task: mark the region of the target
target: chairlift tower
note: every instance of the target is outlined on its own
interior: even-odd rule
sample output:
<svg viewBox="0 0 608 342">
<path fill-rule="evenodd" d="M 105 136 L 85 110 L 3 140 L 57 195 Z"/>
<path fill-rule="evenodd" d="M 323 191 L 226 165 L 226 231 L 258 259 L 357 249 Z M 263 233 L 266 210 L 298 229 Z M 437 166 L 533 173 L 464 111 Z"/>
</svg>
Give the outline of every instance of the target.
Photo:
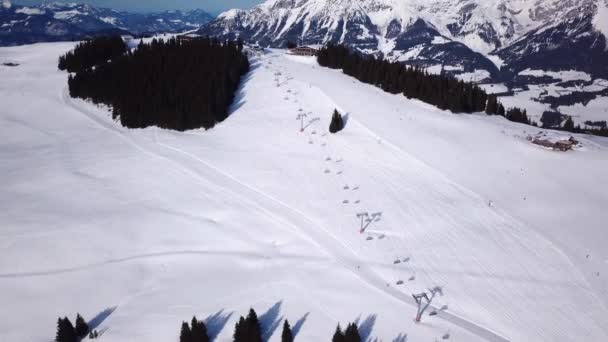
<svg viewBox="0 0 608 342">
<path fill-rule="evenodd" d="M 299 113 L 296 119 L 301 121 L 301 127 L 300 132 L 303 132 L 304 130 L 304 120 L 308 115 L 305 113 Z"/>
<path fill-rule="evenodd" d="M 416 302 L 418 306 L 416 315 L 415 322 L 420 322 L 423 314 L 428 308 L 430 306 L 433 299 L 437 293 L 443 296 L 442 287 L 437 286 L 429 290 L 431 294 L 430 298 L 425 291 L 418 294 L 412 294 L 412 296 Z"/>
<path fill-rule="evenodd" d="M 362 213 L 358 213 L 356 216 L 361 219 L 360 230 L 361 235 L 363 233 L 365 228 L 364 223 L 368 221 L 371 222 L 371 220 L 369 217 L 369 213 L 367 212 L 360 212 Z"/>
</svg>

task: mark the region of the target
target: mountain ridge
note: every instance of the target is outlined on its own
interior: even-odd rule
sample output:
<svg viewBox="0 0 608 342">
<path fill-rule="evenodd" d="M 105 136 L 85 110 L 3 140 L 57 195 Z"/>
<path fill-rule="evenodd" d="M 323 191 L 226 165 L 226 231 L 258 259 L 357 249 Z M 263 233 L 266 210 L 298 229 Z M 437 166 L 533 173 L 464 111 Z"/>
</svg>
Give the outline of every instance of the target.
<svg viewBox="0 0 608 342">
<path fill-rule="evenodd" d="M 456 2 L 445 0 L 424 1 L 370 0 L 359 1 L 349 0 L 269 0 L 248 10 L 230 10 L 221 14 L 213 21 L 203 26 L 198 33 L 230 39 L 238 37 L 270 47 L 283 47 L 288 40 L 305 44 L 341 43 L 367 54 L 379 55 L 389 59 L 427 67 L 436 66 L 455 74 L 482 71 L 482 78 L 511 82 L 517 80 L 512 75 L 538 64 L 537 60 L 544 59 L 544 67 L 554 70 L 583 68 L 596 77 L 608 77 L 608 72 L 601 61 L 606 57 L 606 33 L 603 27 L 605 3 L 600 0 L 492 0 L 488 1 L 470 0 Z M 591 47 L 595 48 L 592 61 L 577 57 L 574 63 L 565 64 L 560 61 L 563 51 L 586 51 Z M 550 36 L 561 52 L 553 59 L 551 51 L 555 46 L 542 46 L 540 42 Z M 527 51 L 527 55 L 520 52 L 529 43 L 537 47 L 539 51 Z M 559 25 L 565 18 L 566 24 Z M 573 36 L 570 31 L 578 31 Z"/>
<path fill-rule="evenodd" d="M 203 10 L 198 9 L 187 11 L 168 11 L 144 14 L 121 11 L 85 4 L 53 2 L 46 2 L 37 6 L 22 6 L 13 4 L 8 0 L 4 0 L 0 8 L 0 46 L 29 44 L 39 42 L 81 39 L 97 34 L 106 34 L 110 32 L 121 34 L 131 33 L 136 34 L 158 33 L 162 32 L 173 33 L 196 29 L 214 18 Z"/>
</svg>

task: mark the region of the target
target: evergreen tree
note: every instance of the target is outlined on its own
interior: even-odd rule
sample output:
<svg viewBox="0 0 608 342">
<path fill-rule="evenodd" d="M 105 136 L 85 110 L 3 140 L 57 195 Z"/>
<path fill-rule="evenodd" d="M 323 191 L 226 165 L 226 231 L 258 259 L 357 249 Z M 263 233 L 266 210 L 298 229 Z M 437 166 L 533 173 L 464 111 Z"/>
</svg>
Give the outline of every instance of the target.
<svg viewBox="0 0 608 342">
<path fill-rule="evenodd" d="M 192 336 L 190 327 L 189 327 L 187 322 L 183 322 L 181 327 L 180 338 L 180 342 L 192 342 Z"/>
<path fill-rule="evenodd" d="M 350 323 L 347 327 L 345 331 L 345 342 L 361 342 L 361 338 L 358 329 L 357 325 L 353 323 Z"/>
<path fill-rule="evenodd" d="M 80 314 L 78 312 L 77 317 L 75 323 L 75 330 L 76 336 L 80 338 L 84 338 L 88 334 L 89 330 L 89 326 L 88 325 Z"/>
<path fill-rule="evenodd" d="M 235 327 L 233 337 L 233 341 L 236 342 L 242 342 L 247 341 L 246 337 L 246 323 L 245 319 L 242 315 L 239 320 L 235 325 Z"/>
<path fill-rule="evenodd" d="M 339 324 L 338 325 L 332 339 L 332 342 L 346 342 L 345 335 L 341 328 Z"/>
<path fill-rule="evenodd" d="M 488 96 L 488 99 L 486 108 L 486 112 L 488 115 L 492 115 L 497 114 L 498 110 L 498 104 L 496 95 L 491 94 L 491 95 Z"/>
<path fill-rule="evenodd" d="M 98 65 L 105 63 L 115 57 L 123 55 L 128 48 L 120 36 L 112 36 L 110 37 L 100 37 L 87 41 L 82 42 L 77 45 L 74 50 L 67 53 L 59 58 L 58 68 L 61 70 L 67 70 L 70 72 L 76 72 L 91 68 Z"/>
<path fill-rule="evenodd" d="M 209 339 L 206 327 L 204 323 L 205 322 L 199 321 L 194 316 L 191 322 L 191 341 L 194 342 L 209 342 Z"/>
<path fill-rule="evenodd" d="M 291 328 L 287 319 L 284 322 L 281 340 L 283 342 L 293 342 L 293 337 L 292 333 Z"/>
<path fill-rule="evenodd" d="M 76 342 L 78 339 L 74 327 L 67 317 L 62 318 L 58 318 L 57 331 L 55 342 Z"/>
<path fill-rule="evenodd" d="M 571 117 L 569 116 L 566 120 L 563 126 L 563 129 L 567 131 L 572 132 L 574 131 L 574 123 Z"/>
<path fill-rule="evenodd" d="M 505 110 L 504 106 L 500 103 L 498 105 L 498 109 L 497 114 L 503 116 L 505 116 Z"/>
<path fill-rule="evenodd" d="M 388 92 L 395 94 L 401 93 L 408 98 L 415 98 L 443 109 L 450 110 L 455 113 L 464 112 L 468 113 L 484 111 L 489 97 L 481 88 L 469 82 L 460 81 L 446 74 L 436 75 L 431 75 L 419 68 L 408 66 L 398 62 L 391 62 L 372 56 L 364 56 L 359 53 L 349 51 L 345 46 L 329 44 L 318 52 L 317 60 L 321 66 L 337 69 L 342 69 L 345 74 L 352 76 L 365 83 L 373 84 Z"/>
<path fill-rule="evenodd" d="M 262 342 L 261 330 L 258 318 L 256 312 L 251 308 L 248 315 L 246 320 L 247 338 L 246 342 Z"/>
<path fill-rule="evenodd" d="M 101 61 L 93 52 L 104 48 L 108 44 L 104 41 L 94 40 L 68 54 L 61 59 L 60 64 L 65 64 L 64 60 L 76 59 L 66 68 L 76 74 L 68 76 L 69 96 L 90 100 L 97 104 L 105 104 L 112 107 L 114 120 L 119 118 L 122 125 L 131 128 L 141 128 L 154 125 L 159 127 L 183 131 L 202 127 L 208 129 L 227 118 L 228 110 L 234 99 L 243 75 L 249 71 L 249 62 L 246 55 L 242 52 L 242 42 L 220 42 L 216 39 L 208 38 L 200 38 L 192 40 L 169 39 L 165 41 L 153 39 L 150 43 L 141 42 L 136 50 L 123 52 L 117 48 L 109 63 L 106 57 Z"/>
<path fill-rule="evenodd" d="M 343 119 L 339 112 L 335 109 L 333 113 L 329 128 L 330 133 L 336 133 L 342 130 L 344 127 Z"/>
</svg>

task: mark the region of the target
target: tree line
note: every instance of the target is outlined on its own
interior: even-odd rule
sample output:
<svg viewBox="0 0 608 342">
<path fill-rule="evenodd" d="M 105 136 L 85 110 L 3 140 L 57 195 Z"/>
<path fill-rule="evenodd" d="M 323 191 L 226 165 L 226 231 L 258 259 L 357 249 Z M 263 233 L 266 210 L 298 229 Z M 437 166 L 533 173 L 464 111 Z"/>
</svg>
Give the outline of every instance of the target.
<svg viewBox="0 0 608 342">
<path fill-rule="evenodd" d="M 263 342 L 262 329 L 257 314 L 254 309 L 250 308 L 247 317 L 241 316 L 235 325 L 233 336 L 233 342 Z M 207 329 L 203 321 L 198 321 L 194 316 L 189 326 L 187 322 L 182 323 L 179 341 L 182 342 L 209 342 L 210 338 L 207 333 Z M 289 322 L 285 319 L 281 336 L 281 342 L 293 342 L 294 338 Z"/>
<path fill-rule="evenodd" d="M 250 66 L 241 41 L 221 41 L 210 38 L 200 38 L 189 40 L 173 38 L 165 41 L 153 39 L 150 43 L 141 42 L 135 50 L 127 52 L 95 67 L 82 69 L 69 76 L 68 81 L 70 96 L 77 98 L 89 99 L 96 103 L 111 106 L 114 119 L 119 118 L 122 125 L 131 128 L 139 128 L 154 126 L 182 131 L 201 127 L 208 129 L 227 118 L 229 107 L 233 101 L 243 75 L 249 71 Z M 96 44 L 97 40 L 93 40 L 89 44 Z"/>
<path fill-rule="evenodd" d="M 90 69 L 98 65 L 105 63 L 109 60 L 122 55 L 128 50 L 126 45 L 120 36 L 111 36 L 109 37 L 101 37 L 78 43 L 74 49 L 59 57 L 58 69 L 62 70 L 66 70 L 70 72 L 79 72 L 86 69 Z"/>
<path fill-rule="evenodd" d="M 90 333 L 88 325 L 80 314 L 77 314 L 74 326 L 70 320 L 66 317 L 58 319 L 57 325 L 57 329 L 55 341 L 58 342 L 78 342 Z"/>
<path fill-rule="evenodd" d="M 362 82 L 375 85 L 392 94 L 402 94 L 408 98 L 413 98 L 438 107 L 443 110 L 449 110 L 455 113 L 464 113 L 485 112 L 490 115 L 501 115 L 511 121 L 532 124 L 525 111 L 518 108 L 505 109 L 495 95 L 489 95 L 479 87 L 471 82 L 465 82 L 445 74 L 437 75 L 430 74 L 421 68 L 396 62 L 391 62 L 372 56 L 367 56 L 351 51 L 343 45 L 337 45 L 329 44 L 320 50 L 317 57 L 318 63 L 323 66 L 335 69 L 342 69 L 345 74 L 356 78 Z"/>
<path fill-rule="evenodd" d="M 94 336 L 88 325 L 80 314 L 77 314 L 74 326 L 67 317 L 58 319 L 55 342 L 78 342 L 88 335 L 90 339 L 97 337 L 97 333 Z M 263 338 L 262 329 L 257 314 L 252 307 L 246 316 L 241 316 L 235 325 L 233 336 L 233 342 L 262 342 Z M 179 342 L 211 342 L 205 322 L 197 319 L 195 315 L 190 322 L 182 322 L 179 338 Z M 339 323 L 332 338 L 332 342 L 361 342 L 358 326 L 354 323 L 349 323 L 344 331 L 343 331 Z M 294 336 L 292 329 L 287 319 L 284 319 L 281 337 L 281 342 L 294 342 Z"/>
<path fill-rule="evenodd" d="M 510 121 L 535 126 L 539 124 L 530 119 L 526 110 L 515 107 L 506 109 L 496 95 L 487 93 L 471 82 L 464 82 L 446 74 L 433 75 L 418 67 L 406 65 L 402 63 L 388 61 L 372 56 L 366 56 L 350 50 L 342 45 L 329 44 L 319 51 L 317 58 L 318 63 L 322 66 L 337 69 L 342 69 L 345 74 L 356 78 L 362 82 L 375 85 L 390 93 L 397 94 L 401 93 L 408 98 L 413 98 L 438 107 L 443 110 L 450 110 L 455 113 L 465 113 L 484 112 L 489 115 L 500 115 Z M 608 129 L 604 122 L 586 122 L 587 127 L 583 128 L 579 125 L 575 125 L 571 117 L 556 126 L 543 124 L 543 128 L 547 128 L 576 133 L 582 133 L 608 137 Z M 331 128 L 338 127 L 337 123 Z"/>
</svg>

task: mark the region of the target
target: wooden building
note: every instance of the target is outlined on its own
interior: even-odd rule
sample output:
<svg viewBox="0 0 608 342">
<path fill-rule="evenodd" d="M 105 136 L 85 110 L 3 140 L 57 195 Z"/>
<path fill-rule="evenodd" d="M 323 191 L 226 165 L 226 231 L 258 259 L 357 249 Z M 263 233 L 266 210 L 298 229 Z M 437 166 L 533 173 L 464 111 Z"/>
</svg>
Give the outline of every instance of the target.
<svg viewBox="0 0 608 342">
<path fill-rule="evenodd" d="M 304 56 L 315 56 L 317 55 L 319 50 L 315 48 L 308 46 L 298 46 L 300 47 L 296 47 L 289 50 L 289 53 L 293 55 Z"/>
</svg>

